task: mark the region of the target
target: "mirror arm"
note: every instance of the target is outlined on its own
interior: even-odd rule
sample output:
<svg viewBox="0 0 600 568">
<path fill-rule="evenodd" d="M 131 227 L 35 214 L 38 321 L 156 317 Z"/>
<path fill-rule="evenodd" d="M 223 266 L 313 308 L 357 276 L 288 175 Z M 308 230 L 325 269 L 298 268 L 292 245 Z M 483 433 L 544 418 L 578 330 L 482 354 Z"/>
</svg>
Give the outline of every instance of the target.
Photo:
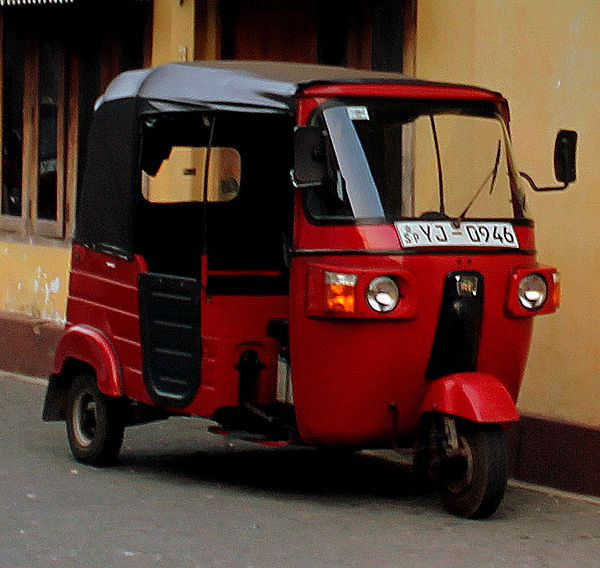
<svg viewBox="0 0 600 568">
<path fill-rule="evenodd" d="M 539 192 L 548 191 L 563 190 L 570 184 L 565 182 L 562 186 L 538 187 L 530 176 L 524 172 L 520 171 L 519 174 L 529 183 L 533 190 Z"/>
<path fill-rule="evenodd" d="M 323 184 L 320 182 L 301 182 L 297 180 L 294 169 L 291 169 L 289 173 L 290 173 L 290 178 L 293 186 L 297 189 L 302 189 L 321 186 Z"/>
</svg>

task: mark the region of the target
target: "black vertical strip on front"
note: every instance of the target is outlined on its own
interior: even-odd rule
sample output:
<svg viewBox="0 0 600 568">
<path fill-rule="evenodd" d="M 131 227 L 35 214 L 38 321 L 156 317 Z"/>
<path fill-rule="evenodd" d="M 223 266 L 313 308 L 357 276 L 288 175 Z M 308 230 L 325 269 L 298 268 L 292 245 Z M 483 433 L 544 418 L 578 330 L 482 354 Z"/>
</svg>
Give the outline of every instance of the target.
<svg viewBox="0 0 600 568">
<path fill-rule="evenodd" d="M 193 399 L 199 386 L 201 357 L 200 332 L 200 281 L 192 278 L 152 273 L 139 274 L 139 307 L 144 381 L 149 395 L 158 404 L 180 407 L 189 404 Z"/>
<path fill-rule="evenodd" d="M 480 273 L 474 272 L 454 272 L 447 275 L 443 293 L 437 328 L 431 354 L 426 373 L 427 379 L 433 379 L 453 373 L 475 371 L 477 363 L 483 308 L 483 279 Z M 467 275 L 476 277 L 478 282 L 476 294 L 459 295 L 457 288 L 457 276 Z"/>
</svg>

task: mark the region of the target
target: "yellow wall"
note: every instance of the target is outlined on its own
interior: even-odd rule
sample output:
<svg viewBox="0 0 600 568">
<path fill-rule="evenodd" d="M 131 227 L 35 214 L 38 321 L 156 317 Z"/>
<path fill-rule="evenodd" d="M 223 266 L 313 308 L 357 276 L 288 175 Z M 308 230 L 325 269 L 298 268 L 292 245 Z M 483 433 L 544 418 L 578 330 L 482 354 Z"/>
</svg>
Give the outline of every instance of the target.
<svg viewBox="0 0 600 568">
<path fill-rule="evenodd" d="M 0 241 L 0 310 L 18 313 L 40 319 L 51 320 L 61 323 L 65 321 L 68 280 L 70 265 L 70 247 L 42 246 Z"/>
<path fill-rule="evenodd" d="M 174 0 L 154 0 L 153 38 L 152 53 L 152 65 L 156 66 L 160 64 L 174 61 L 208 59 L 214 59 L 218 57 L 219 50 L 218 13 L 218 0 L 185 0 L 181 3 Z"/>
<path fill-rule="evenodd" d="M 600 147 L 600 115 L 597 110 L 600 87 L 600 7 L 597 0 L 545 0 L 541 3 L 522 0 L 419 0 L 417 5 L 416 74 L 421 77 L 478 84 L 502 92 L 511 104 L 513 144 L 520 169 L 532 175 L 539 185 L 553 185 L 552 152 L 555 134 L 561 127 L 576 130 L 579 135 L 578 160 L 578 181 L 562 193 L 535 194 L 531 189 L 527 192 L 529 208 L 536 221 L 539 260 L 560 268 L 563 288 L 563 304 L 558 314 L 536 319 L 532 349 L 520 399 L 520 410 L 550 417 L 600 425 L 600 275 L 600 172 L 596 156 Z"/>
<path fill-rule="evenodd" d="M 182 3 L 172 0 L 154 0 L 153 17 L 152 65 L 155 66 L 166 62 L 192 60 L 194 59 L 194 40 L 195 6 L 194 0 L 186 0 Z"/>
</svg>

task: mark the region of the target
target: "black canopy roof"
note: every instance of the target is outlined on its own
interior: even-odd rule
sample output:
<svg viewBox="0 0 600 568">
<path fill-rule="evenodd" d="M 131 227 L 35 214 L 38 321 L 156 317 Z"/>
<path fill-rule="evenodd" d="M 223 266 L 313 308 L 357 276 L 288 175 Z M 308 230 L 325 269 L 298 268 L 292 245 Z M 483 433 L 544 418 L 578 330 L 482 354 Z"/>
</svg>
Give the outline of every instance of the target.
<svg viewBox="0 0 600 568">
<path fill-rule="evenodd" d="M 272 113 L 293 115 L 295 111 L 295 95 L 308 86 L 339 83 L 384 83 L 476 89 L 482 93 L 491 92 L 471 87 L 421 81 L 395 73 L 364 71 L 344 68 L 290 63 L 217 61 L 213 62 L 171 63 L 154 68 L 125 72 L 114 80 L 97 102 L 90 133 L 85 171 L 78 196 L 75 240 L 93 249 L 131 258 L 134 250 L 134 226 L 141 197 L 140 188 L 140 117 L 158 113 L 201 109 Z"/>
<path fill-rule="evenodd" d="M 241 61 L 199 61 L 186 63 L 170 63 L 154 68 L 126 72 L 120 75 L 110 84 L 105 93 L 98 101 L 97 106 L 113 100 L 128 98 L 194 105 L 222 105 L 261 108 L 277 112 L 294 112 L 294 95 L 300 90 L 311 85 L 338 83 L 387 83 L 432 86 L 448 86 L 467 87 L 463 85 L 451 85 L 414 79 L 398 73 L 367 71 L 338 67 L 293 63 Z"/>
</svg>

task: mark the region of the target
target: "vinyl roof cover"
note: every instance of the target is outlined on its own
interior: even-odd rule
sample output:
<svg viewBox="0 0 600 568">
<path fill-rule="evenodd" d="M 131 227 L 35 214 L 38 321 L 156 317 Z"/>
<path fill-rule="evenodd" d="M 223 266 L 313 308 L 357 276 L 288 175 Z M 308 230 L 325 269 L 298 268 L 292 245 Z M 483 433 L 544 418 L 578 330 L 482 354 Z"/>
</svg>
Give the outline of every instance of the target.
<svg viewBox="0 0 600 568">
<path fill-rule="evenodd" d="M 154 68 L 126 72 L 118 76 L 109 86 L 97 104 L 97 108 L 104 102 L 126 98 L 134 98 L 194 105 L 206 104 L 251 107 L 283 112 L 294 112 L 294 97 L 298 91 L 311 85 L 345 83 L 380 83 L 413 84 L 427 86 L 440 86 L 444 84 L 418 80 L 396 73 L 369 71 L 309 64 L 270 62 L 225 61 L 200 62 L 170 63 Z"/>
</svg>

